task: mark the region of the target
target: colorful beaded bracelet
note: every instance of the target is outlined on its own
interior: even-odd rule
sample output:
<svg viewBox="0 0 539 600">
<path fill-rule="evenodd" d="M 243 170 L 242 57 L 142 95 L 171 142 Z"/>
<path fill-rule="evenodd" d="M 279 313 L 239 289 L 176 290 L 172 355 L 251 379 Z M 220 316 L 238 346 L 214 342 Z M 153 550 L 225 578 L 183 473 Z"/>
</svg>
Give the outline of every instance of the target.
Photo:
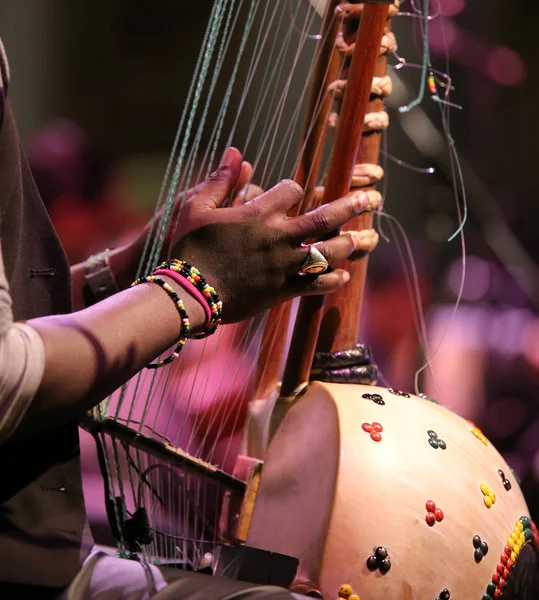
<svg viewBox="0 0 539 600">
<path fill-rule="evenodd" d="M 180 273 L 171 269 L 157 269 L 151 273 L 152 275 L 159 276 L 163 275 L 169 277 L 196 299 L 203 309 L 205 314 L 205 320 L 203 328 L 207 327 L 211 321 L 212 315 L 209 304 L 206 301 L 206 299 L 198 289 L 192 284 Z"/>
<path fill-rule="evenodd" d="M 222 303 L 215 289 L 208 284 L 198 269 L 181 260 L 171 259 L 161 264 L 155 271 L 170 270 L 176 272 L 185 278 L 186 282 L 190 284 L 201 293 L 211 312 L 211 317 L 201 334 L 190 335 L 191 338 L 200 339 L 204 338 L 215 333 L 222 320 Z"/>
<path fill-rule="evenodd" d="M 177 309 L 181 319 L 181 330 L 179 340 L 171 355 L 159 362 L 147 364 L 146 368 L 151 369 L 156 369 L 171 363 L 177 357 L 184 346 L 190 330 L 190 325 L 188 316 L 184 306 L 183 302 L 172 287 L 162 279 L 152 275 L 138 279 L 130 286 L 132 287 L 144 283 L 153 283 L 162 287 L 173 301 Z"/>
</svg>

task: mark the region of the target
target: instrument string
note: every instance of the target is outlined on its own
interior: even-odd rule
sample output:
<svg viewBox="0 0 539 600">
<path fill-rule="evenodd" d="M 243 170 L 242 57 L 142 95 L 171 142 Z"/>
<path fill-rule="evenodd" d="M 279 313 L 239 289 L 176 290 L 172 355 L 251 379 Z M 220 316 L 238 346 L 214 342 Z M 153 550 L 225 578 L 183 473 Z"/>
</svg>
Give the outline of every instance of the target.
<svg viewBox="0 0 539 600">
<path fill-rule="evenodd" d="M 303 44 L 303 40 L 302 40 L 299 45 L 300 46 L 298 52 L 295 54 L 297 54 L 302 50 Z M 278 121 L 274 126 L 272 123 L 272 129 L 273 127 L 277 128 L 278 127 L 280 123 Z M 262 323 L 257 327 L 257 331 L 261 329 Z M 248 331 L 244 337 L 245 338 L 246 336 L 252 332 Z M 306 29 L 306 25 L 304 25 L 303 30 L 304 32 Z M 261 144 L 261 149 L 263 148 L 263 144 Z M 194 428 L 193 431 L 196 431 L 196 428 Z M 305 93 L 302 93 L 302 98 L 304 94 Z M 260 153 L 260 149 L 258 153 L 259 155 Z M 223 419 L 224 423 L 225 419 Z M 212 420 L 215 420 L 215 416 L 214 419 Z M 289 79 L 290 81 L 290 76 Z M 281 102 L 282 104 L 282 99 Z"/>
<path fill-rule="evenodd" d="M 158 240 L 163 237 L 170 218 L 176 188 L 174 183 L 178 178 L 189 137 L 189 133 L 201 93 L 201 87 L 206 78 L 211 55 L 216 41 L 214 24 L 219 22 L 219 16 L 222 12 L 223 0 L 215 0 L 209 22 L 210 26 L 207 28 L 189 89 L 187 98 L 174 141 L 171 153 L 157 201 L 150 229 L 137 273 L 138 278 L 142 272 L 149 272 L 158 255 L 157 246 L 161 245 Z M 117 418 L 129 384 L 125 384 L 120 390 L 115 417 Z M 160 228 L 156 231 L 158 212 L 163 210 Z M 155 240 L 152 244 L 150 250 L 150 240 Z M 140 381 L 140 373 L 136 379 Z M 168 186 L 168 191 L 164 193 Z"/>
<path fill-rule="evenodd" d="M 205 437 L 202 441 L 199 448 L 199 455 L 201 451 L 202 452 L 205 446 L 209 431 L 211 430 L 213 423 L 217 418 L 219 410 L 222 410 L 223 412 L 227 412 L 227 406 L 216 406 L 218 407 L 214 410 L 214 414 L 207 429 L 207 432 Z M 209 457 L 210 463 L 213 459 L 213 454 L 217 444 L 217 441 L 220 437 L 225 423 L 225 419 L 221 419 L 221 425 L 217 433 L 214 437 L 214 444 Z M 192 432 L 191 439 L 188 443 L 188 449 L 193 437 L 198 428 L 196 426 L 192 428 Z M 247 339 L 250 332 L 249 330 L 252 328 L 252 323 L 248 329 L 243 336 L 243 340 Z M 245 388 L 247 387 L 248 377 L 243 387 L 244 389 L 240 391 L 240 395 L 243 396 Z M 239 413 L 236 409 L 236 421 L 239 417 Z M 260 323 L 257 329 L 260 330 L 262 323 Z M 222 389 L 222 385 L 217 387 L 218 389 Z M 261 144 L 261 149 L 262 149 L 264 144 Z M 253 340 L 251 340 L 251 344 L 253 344 Z M 225 451 L 225 459 L 227 453 Z M 205 505 L 205 501 L 203 501 L 203 505 Z M 230 439 L 228 448 L 230 446 Z M 242 353 L 245 355 L 245 351 Z M 257 153 L 259 154 L 261 150 Z M 259 105 L 262 106 L 262 103 Z M 197 414 L 198 417 L 198 411 Z"/>
<path fill-rule="evenodd" d="M 228 415 L 222 421 L 219 431 L 215 437 L 213 448 L 208 459 L 211 462 L 215 450 L 217 445 L 217 440 L 219 439 L 226 422 Z M 236 424 L 239 417 L 239 412 L 235 410 L 235 417 L 234 424 Z M 227 447 L 227 451 L 225 453 L 225 457 L 228 453 L 232 441 L 229 437 L 229 442 Z M 256 365 L 251 366 L 251 371 L 254 373 Z M 315 111 L 314 118 L 318 118 L 318 110 Z M 246 385 L 244 385 L 242 392 L 246 391 Z M 305 93 L 305 89 L 302 95 L 302 97 Z M 214 414 L 214 421 L 216 417 Z M 282 163 L 284 161 L 279 161 Z M 280 174 L 279 178 L 282 176 Z M 209 434 L 207 432 L 206 436 Z"/>
<path fill-rule="evenodd" d="M 142 258 L 137 271 L 136 278 L 140 277 L 142 273 L 148 271 L 151 267 L 151 260 L 149 256 L 149 250 L 151 241 L 154 235 L 154 229 L 157 224 L 157 217 L 159 210 L 164 202 L 166 190 L 171 178 L 172 171 L 182 136 L 183 130 L 191 100 L 194 95 L 196 82 L 200 79 L 203 59 L 210 32 L 209 26 L 205 32 L 191 82 L 188 91 L 184 106 L 176 132 L 161 186 L 157 199 L 151 223 L 150 228 L 142 254 Z M 218 3 L 214 2 L 210 16 L 209 21 L 213 20 L 218 9 Z"/>
<path fill-rule="evenodd" d="M 336 95 L 336 91 L 331 91 L 320 89 L 316 99 L 315 109 L 311 118 L 311 122 L 307 130 L 304 141 L 297 154 L 297 158 L 290 174 L 291 179 L 297 171 L 300 162 L 303 158 L 309 138 L 322 110 L 324 95 L 330 93 L 332 103 Z M 322 49 L 322 44 L 319 43 L 316 53 L 313 55 L 309 69 L 312 74 L 310 78 L 306 79 L 301 95 L 301 101 L 298 103 L 294 113 L 294 126 L 298 122 L 305 99 L 311 87 L 314 74 L 314 66 L 318 60 Z M 291 149 L 292 138 L 290 136 L 285 153 L 285 158 L 281 163 L 284 167 Z M 323 143 L 323 139 L 319 139 L 314 152 L 319 152 Z M 304 212 L 306 198 L 304 198 L 300 207 L 300 212 Z M 306 181 L 310 180 L 314 164 L 311 164 L 310 170 L 307 177 Z M 325 76 L 326 78 L 331 67 L 331 60 L 326 67 Z M 344 70 L 344 64 L 341 64 L 339 75 L 340 78 Z M 331 29 L 336 17 L 334 13 L 329 29 Z M 283 175 L 283 169 L 281 169 L 277 179 L 281 179 Z"/>
<path fill-rule="evenodd" d="M 289 324 L 283 322 L 283 315 L 281 312 L 279 319 L 275 319 L 275 326 L 272 322 L 272 329 L 268 334 L 267 330 L 263 340 L 265 348 L 269 351 L 275 347 L 275 343 L 279 332 L 286 331 Z M 319 116 L 319 112 L 321 108 L 321 102 L 327 90 L 320 90 L 316 104 L 317 104 L 306 138 L 310 136 L 315 123 Z M 297 160 L 300 161 L 305 150 L 306 141 L 300 151 Z M 323 45 L 319 44 L 313 62 L 317 59 Z M 288 154 L 292 139 L 290 135 L 285 153 Z M 263 377 L 266 371 L 265 364 L 261 369 L 258 365 Z M 299 111 L 296 109 L 294 122 L 299 118 Z M 300 210 L 300 212 L 304 210 L 304 203 L 310 198 L 306 195 L 303 205 Z M 277 179 L 283 178 L 283 170 L 281 169 Z M 297 161 L 292 172 L 296 172 L 298 167 Z M 335 18 L 335 14 L 331 14 L 332 24 Z M 307 85 L 305 86 L 302 95 L 302 99 L 305 94 Z M 279 161 L 275 164 L 281 163 L 283 166 L 287 161 Z M 320 146 L 321 141 L 318 141 L 317 145 Z M 283 141 L 281 148 L 285 145 Z M 326 74 L 329 67 L 326 67 Z M 299 102 L 297 106 L 302 106 Z M 309 179 L 312 173 L 309 173 Z"/>
<path fill-rule="evenodd" d="M 267 150 L 267 156 L 261 177 L 262 187 L 266 186 L 269 178 L 268 169 L 269 163 L 273 156 L 273 150 L 279 128 L 283 117 L 283 113 L 285 106 L 285 102 L 289 95 L 291 87 L 297 68 L 300 56 L 302 56 L 304 47 L 307 40 L 307 31 L 310 27 L 316 15 L 314 11 L 309 15 L 308 11 L 302 30 L 301 35 L 290 69 L 290 73 L 284 85 L 282 96 L 279 103 L 277 112 L 274 114 L 268 127 L 266 135 L 262 139 L 261 147 L 263 148 L 268 144 L 270 131 L 272 131 L 271 142 Z M 308 77 L 301 93 L 298 105 L 301 104 L 306 92 L 308 80 Z M 297 123 L 297 115 L 296 118 L 292 117 L 294 125 Z M 259 161 L 257 160 L 253 166 L 255 170 Z M 289 131 L 292 132 L 295 127 L 290 127 Z M 275 161 L 278 162 L 278 155 Z M 292 29 L 291 34 L 295 31 Z"/>
<path fill-rule="evenodd" d="M 270 80 L 275 85 L 266 86 L 263 93 L 258 95 L 256 101 L 252 117 L 247 132 L 244 149 L 250 156 L 249 145 L 257 129 L 255 125 L 263 114 L 265 114 L 264 122 L 261 127 L 262 132 L 267 131 L 269 120 L 269 108 L 273 106 L 279 90 L 277 83 L 281 78 L 285 68 L 285 60 L 292 38 L 292 25 L 290 24 L 284 36 L 284 43 L 279 43 L 281 28 L 285 24 L 284 15 L 284 11 L 280 11 L 280 15 L 267 60 L 261 80 L 265 82 Z M 257 157 L 261 151 L 260 143 L 254 152 L 254 156 Z M 242 109 L 240 104 L 236 117 L 237 122 L 240 118 L 240 113 Z M 297 17 L 299 7 L 299 3 L 293 18 Z M 275 57 L 276 47 L 281 47 L 278 53 Z M 267 110 L 263 111 L 265 103 L 267 103 Z M 271 95 L 268 101 L 268 96 L 271 90 Z M 270 72 L 270 65 L 274 65 L 273 66 Z"/>
<path fill-rule="evenodd" d="M 209 172 L 217 146 L 227 110 L 231 92 L 237 73 L 238 68 L 255 13 L 255 3 L 251 2 L 250 8 L 245 29 L 243 33 L 237 60 L 232 74 L 230 78 L 229 85 L 215 125 L 211 134 L 209 144 L 201 163 L 195 185 L 201 180 L 204 167 L 207 161 Z M 230 24 L 235 3 L 231 4 L 224 32 L 214 75 L 212 79 L 211 88 L 192 149 L 190 154 L 188 174 L 182 184 L 185 185 L 190 179 L 195 166 L 198 147 L 201 139 L 204 126 L 217 80 L 224 62 L 224 58 L 229 47 L 231 38 L 237 22 L 243 2 L 242 0 L 237 9 L 232 28 Z M 165 400 L 164 395 L 165 385 L 161 389 L 161 396 L 156 417 L 156 422 Z M 174 225 L 174 230 L 178 227 L 179 212 Z M 172 409 L 169 415 L 169 423 L 172 416 Z M 213 145 L 212 152 L 208 150 Z M 172 370 L 168 369 L 169 375 Z"/>
<path fill-rule="evenodd" d="M 236 119 L 233 128 L 235 127 L 239 119 L 239 115 L 241 111 L 241 107 L 247 95 L 248 90 L 252 83 L 254 75 L 254 67 L 258 64 L 260 57 L 263 53 L 259 52 L 258 55 L 254 54 L 256 56 L 256 60 L 252 61 L 251 66 L 251 71 L 247 79 L 247 83 L 244 90 L 243 97 L 238 108 Z M 288 35 L 286 43 L 282 45 L 281 51 L 281 55 L 284 56 L 284 54 L 287 49 L 290 42 L 290 35 Z M 254 129 L 254 125 L 253 120 L 249 128 L 249 133 Z M 257 119 L 260 113 L 260 109 L 258 112 L 255 112 L 254 119 Z M 277 67 L 282 63 L 278 59 L 276 66 Z M 268 85 L 266 90 L 274 86 Z M 271 18 L 273 19 L 275 14 L 275 10 Z M 258 108 L 261 109 L 261 103 Z M 267 82 L 270 83 L 271 79 Z M 229 143 L 231 141 L 229 138 Z"/>
<path fill-rule="evenodd" d="M 205 92 L 205 103 L 198 118 L 198 125 L 190 150 L 186 168 L 183 169 L 182 176 L 178 188 L 186 190 L 189 183 L 192 179 L 204 130 L 217 84 L 224 62 L 224 57 L 229 46 L 231 37 L 230 24 L 234 8 L 235 0 L 231 0 L 231 2 L 222 32 L 220 32 L 220 42 L 218 51 L 215 57 L 215 64 L 211 71 L 211 77 L 209 83 L 208 88 Z M 187 195 L 186 191 L 183 194 L 182 204 L 186 201 Z M 216 124 L 214 130 L 218 129 L 218 124 Z"/>
<path fill-rule="evenodd" d="M 219 72 L 223 61 L 223 56 L 228 46 L 230 40 L 230 36 L 223 35 L 221 42 L 220 48 L 218 54 L 216 71 Z M 233 2 L 226 21 L 225 30 L 225 34 L 227 29 L 230 29 L 230 22 L 234 3 Z M 217 77 L 217 73 L 214 73 L 213 79 L 210 85 L 213 88 L 215 85 L 215 81 Z M 201 127 L 199 126 L 196 137 L 200 139 L 201 131 Z M 160 401 L 160 406 L 158 407 L 158 411 L 156 418 L 158 417 L 162 404 Z M 155 398 L 155 394 L 150 394 L 148 397 Z M 237 21 L 237 17 L 238 13 L 237 11 L 234 26 Z M 159 386 L 163 389 L 164 389 L 164 386 Z M 192 161 L 188 161 L 191 165 Z M 207 107 L 204 111 L 207 112 Z M 155 377 L 156 373 L 152 376 Z M 191 151 L 191 156 L 193 153 Z M 167 372 L 170 374 L 170 371 Z"/>
<path fill-rule="evenodd" d="M 223 434 L 226 427 L 231 416 L 233 417 L 232 426 L 232 431 L 234 431 L 240 415 L 239 407 L 245 400 L 248 395 L 253 382 L 253 376 L 256 370 L 256 361 L 252 360 L 248 362 L 248 368 L 244 382 L 237 392 L 237 398 L 234 398 L 231 392 L 234 381 L 238 376 L 243 365 L 237 365 L 236 370 L 229 384 L 229 391 L 227 400 L 225 404 L 216 405 L 201 442 L 201 450 L 203 449 L 210 434 L 214 437 L 213 445 L 209 452 L 208 461 L 212 463 L 217 443 Z M 258 347 L 259 339 L 259 335 L 252 335 L 249 346 L 245 350 L 245 356 L 251 353 L 255 346 Z M 214 435 L 212 431 L 214 424 L 218 425 L 217 431 Z M 224 412 L 219 424 L 218 420 L 220 411 Z M 259 329 L 256 333 L 262 333 Z"/>
<path fill-rule="evenodd" d="M 181 529 L 189 533 L 176 549 L 164 535 L 156 535 L 150 546 L 138 546 L 148 561 L 180 555 L 199 565 L 202 558 L 201 546 L 188 547 L 187 538 L 204 539 L 208 524 L 203 516 L 210 503 L 214 502 L 212 536 L 217 539 L 219 493 L 210 493 L 209 484 L 187 474 L 183 485 L 172 484 L 164 475 L 156 475 L 156 469 L 144 471 L 159 462 L 138 448 L 135 458 L 129 452 L 129 444 L 119 447 L 114 437 L 102 435 L 106 454 L 111 456 L 109 467 L 112 495 L 122 498 L 122 503 L 114 503 L 121 547 L 126 551 L 122 525 L 126 518 L 135 514 L 133 507 L 146 506 L 150 520 L 155 524 L 162 518 L 165 529 L 173 525 L 173 538 L 180 541 Z M 183 190 L 195 171 L 195 164 L 209 112 L 209 107 L 225 63 L 232 33 L 241 19 L 239 15 L 245 0 L 216 0 L 188 97 L 165 173 L 165 177 L 155 211 L 153 243 L 146 242 L 145 261 L 148 269 L 155 264 L 163 246 L 178 188 Z M 314 21 L 314 13 L 307 12 L 299 28 L 295 19 L 290 32 L 302 31 L 297 46 L 291 32 L 279 47 L 274 36 L 274 52 L 279 54 L 278 58 L 263 65 L 266 72 L 272 62 L 274 76 L 282 78 L 285 68 L 289 70 L 283 86 L 285 94 L 279 96 L 272 85 L 273 78 L 265 79 L 272 95 L 265 90 L 259 93 L 253 121 L 248 130 L 248 141 L 253 140 L 257 125 L 263 117 L 261 142 L 256 151 L 254 164 L 263 171 L 260 181 L 266 185 L 276 173 L 281 178 L 284 167 L 281 163 L 290 155 L 295 127 L 301 115 L 300 105 L 306 96 L 307 84 L 293 100 L 296 107 L 287 123 L 286 136 L 278 137 L 277 131 L 284 121 L 285 109 L 307 40 L 312 40 L 310 29 Z M 176 399 L 187 396 L 187 406 L 197 398 L 200 406 L 194 411 L 195 421 L 201 414 L 201 404 L 206 402 L 206 390 L 211 391 L 208 377 L 198 376 L 202 358 L 200 354 L 195 357 L 195 377 L 179 377 L 192 369 L 185 359 L 190 358 L 188 350 L 174 368 L 137 376 L 114 399 L 114 418 L 136 426 L 139 432 L 149 429 L 152 437 L 168 440 L 174 424 L 174 407 L 166 407 L 171 386 Z M 233 401 L 230 381 L 216 386 L 215 393 L 229 392 L 229 399 L 220 407 L 216 403 L 205 434 L 201 436 L 202 420 L 195 424 L 187 442 L 188 447 L 194 444 L 195 432 L 200 439 L 196 455 L 204 453 L 213 461 L 219 438 L 224 434 L 227 420 L 232 412 L 234 429 L 241 414 Z M 225 119 L 237 87 L 234 81 L 240 70 L 239 57 L 232 72 L 210 141 L 195 178 L 199 181 L 205 169 L 209 169 L 225 127 Z M 235 331 L 232 335 L 223 335 L 227 328 L 222 328 L 216 346 L 233 340 L 240 354 L 249 356 L 256 353 L 265 318 L 261 318 Z M 228 141 L 234 137 L 241 113 L 263 55 L 261 51 L 254 55 L 248 75 L 248 85 L 244 87 Z M 246 27 L 256 34 L 262 51 L 264 40 L 272 39 L 269 31 L 254 28 L 255 7 L 262 4 L 252 1 Z M 248 376 L 239 387 L 241 396 L 246 398 L 255 368 L 252 361 L 248 361 Z M 161 489 L 168 488 L 166 496 L 159 498 L 152 492 L 149 477 L 159 480 L 154 485 Z M 178 445 L 187 426 L 187 412 L 183 406 L 182 424 L 174 442 Z M 264 13 L 270 19 L 278 14 L 277 1 L 274 8 L 266 2 Z M 295 49 L 290 66 L 286 66 L 287 51 L 293 42 Z M 261 158 L 264 152 L 274 157 L 274 164 Z M 135 494 L 137 480 L 144 493 Z M 100 408 L 108 413 L 109 400 Z M 230 449 L 230 438 L 225 451 L 225 461 Z M 212 361 L 218 359 L 217 351 L 213 349 Z M 240 372 L 239 364 L 235 372 L 236 378 Z M 217 424 L 217 435 L 211 432 Z"/>
<path fill-rule="evenodd" d="M 249 77 L 248 80 L 249 81 L 247 82 L 252 81 L 252 77 Z M 275 10 L 274 13 L 275 15 Z M 255 55 L 256 57 L 256 54 Z M 260 54 L 259 55 L 260 57 Z M 248 84 L 248 85 L 249 85 L 250 84 Z M 245 92 L 244 91 L 244 93 L 245 93 Z M 238 112 L 239 112 L 239 111 L 238 110 Z"/>
<path fill-rule="evenodd" d="M 311 121 L 304 136 L 304 141 L 301 147 L 292 171 L 292 175 L 297 172 L 311 138 L 312 133 L 317 121 L 320 117 L 320 113 L 324 102 L 324 96 L 328 93 L 328 89 L 320 89 L 316 100 L 313 115 L 311 115 Z M 272 326 L 272 331 L 266 332 L 263 341 L 264 347 L 268 352 L 269 356 L 275 348 L 277 341 L 284 332 L 285 336 L 290 324 L 290 319 L 284 311 L 277 315 Z M 318 138 L 316 144 L 313 155 L 314 157 L 320 152 L 322 147 L 326 140 L 324 136 Z M 301 213 L 307 211 L 307 205 L 311 199 L 311 194 L 306 194 L 300 206 L 299 211 Z M 315 166 L 314 162 L 311 162 L 307 176 L 305 180 L 307 183 L 311 180 Z M 260 370 L 259 376 L 263 379 L 267 371 L 267 364 L 257 366 Z M 313 63 L 319 59 L 319 55 L 323 48 L 323 46 L 320 42 Z M 333 13 L 331 17 L 331 21 L 327 30 L 331 31 L 337 14 Z M 326 66 L 323 80 L 326 80 L 331 66 L 330 60 Z M 344 69 L 344 64 L 341 62 L 340 71 L 336 78 L 340 78 Z M 331 103 L 335 96 L 335 91 L 331 91 Z M 282 169 L 279 174 L 280 179 L 283 174 Z M 292 317 L 293 319 L 296 311 L 292 311 Z M 309 206 L 309 209 L 314 208 L 314 206 Z M 324 126 L 327 128 L 327 122 Z"/>
<path fill-rule="evenodd" d="M 213 59 L 223 20 L 223 14 L 229 0 L 216 0 L 218 8 L 216 18 L 210 21 L 210 32 L 202 63 L 201 74 L 197 82 L 191 107 L 187 121 L 180 151 L 170 183 L 164 208 L 164 212 L 157 235 L 152 247 L 151 261 L 148 270 L 158 263 L 158 257 L 162 249 L 171 214 L 177 195 L 178 184 L 182 176 L 184 161 L 198 109 L 210 68 Z M 183 193 L 183 202 L 187 194 Z"/>
</svg>

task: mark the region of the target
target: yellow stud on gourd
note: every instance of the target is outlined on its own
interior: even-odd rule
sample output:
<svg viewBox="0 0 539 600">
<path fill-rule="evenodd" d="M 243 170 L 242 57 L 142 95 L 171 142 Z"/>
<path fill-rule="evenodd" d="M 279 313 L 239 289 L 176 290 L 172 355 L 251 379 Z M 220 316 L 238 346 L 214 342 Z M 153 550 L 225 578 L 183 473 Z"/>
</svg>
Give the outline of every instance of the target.
<svg viewBox="0 0 539 600">
<path fill-rule="evenodd" d="M 347 600 L 352 596 L 353 592 L 351 585 L 347 584 L 343 584 L 339 589 L 339 598 L 343 598 L 343 599 Z"/>
</svg>

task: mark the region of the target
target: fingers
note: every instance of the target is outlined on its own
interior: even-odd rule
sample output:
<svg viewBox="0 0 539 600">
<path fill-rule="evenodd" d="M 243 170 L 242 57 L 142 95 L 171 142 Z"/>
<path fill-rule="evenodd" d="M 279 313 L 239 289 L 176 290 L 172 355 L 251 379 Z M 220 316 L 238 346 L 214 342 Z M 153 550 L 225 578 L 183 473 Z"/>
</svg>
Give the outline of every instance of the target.
<svg viewBox="0 0 539 600">
<path fill-rule="evenodd" d="M 248 168 L 243 166 L 241 153 L 236 148 L 228 148 L 224 154 L 219 167 L 214 173 L 212 173 L 207 181 L 201 185 L 197 192 L 189 201 L 192 210 L 204 212 L 208 210 L 212 210 L 224 205 L 232 191 L 237 185 L 242 173 L 247 172 Z"/>
<path fill-rule="evenodd" d="M 264 190 L 260 187 L 254 184 L 250 183 L 243 187 L 235 197 L 231 204 L 231 207 L 240 206 L 246 203 L 263 194 Z"/>
<path fill-rule="evenodd" d="M 261 216 L 280 215 L 284 218 L 290 211 L 302 201 L 304 195 L 301 187 L 295 182 L 291 180 L 284 180 L 260 196 L 246 203 L 243 209 L 251 215 Z"/>
<path fill-rule="evenodd" d="M 253 171 L 253 167 L 249 162 L 243 161 L 241 167 L 241 171 L 236 184 L 235 189 L 236 194 L 241 190 L 248 185 L 251 179 Z"/>
<path fill-rule="evenodd" d="M 317 277 L 307 276 L 297 276 L 291 284 L 291 290 L 294 296 L 301 296 L 325 294 L 332 293 L 343 287 L 350 280 L 350 275 L 346 270 L 339 269 L 332 272 L 321 275 Z"/>
<path fill-rule="evenodd" d="M 373 230 L 366 230 L 362 231 L 349 231 L 325 241 L 312 244 L 326 259 L 330 265 L 337 263 L 350 257 L 354 252 L 371 250 L 378 238 L 378 234 Z M 350 274 L 341 268 L 318 276 L 299 275 L 292 280 L 291 285 L 294 295 L 311 295 L 331 293 L 343 287 L 349 280 Z M 302 265 L 309 252 L 308 245 L 301 253 Z"/>
<path fill-rule="evenodd" d="M 356 250 L 363 250 L 365 245 L 367 236 L 362 232 L 350 231 L 336 236 L 327 241 L 319 242 L 313 245 L 326 259 L 330 265 L 332 265 L 351 256 Z M 302 251 L 303 261 L 304 261 L 309 251 L 307 246 L 304 253 Z"/>
<path fill-rule="evenodd" d="M 288 231 L 294 239 L 298 243 L 311 238 L 320 238 L 331 232 L 336 230 L 361 212 L 368 204 L 369 200 L 367 195 L 363 192 L 357 191 L 353 191 L 342 198 L 320 207 L 315 210 L 288 221 L 287 226 Z"/>
</svg>

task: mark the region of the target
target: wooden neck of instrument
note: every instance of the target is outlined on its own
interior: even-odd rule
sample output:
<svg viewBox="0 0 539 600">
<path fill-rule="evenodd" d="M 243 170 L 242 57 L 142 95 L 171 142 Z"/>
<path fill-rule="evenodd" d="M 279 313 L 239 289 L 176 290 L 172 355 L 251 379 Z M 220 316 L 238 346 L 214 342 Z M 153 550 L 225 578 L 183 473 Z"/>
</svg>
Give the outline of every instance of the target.
<svg viewBox="0 0 539 600">
<path fill-rule="evenodd" d="M 333 201 L 347 194 L 350 189 L 354 167 L 357 158 L 366 115 L 369 105 L 373 80 L 380 51 L 380 45 L 387 23 L 389 4 L 364 4 L 352 62 L 349 71 L 347 84 L 324 192 L 324 204 Z M 323 316 L 324 297 L 314 296 L 301 299 L 298 315 L 283 379 L 281 397 L 292 396 L 299 387 L 309 381 L 312 361 L 317 344 Z M 354 303 L 354 299 L 348 298 L 347 302 Z"/>
<path fill-rule="evenodd" d="M 340 56 L 336 49 L 336 41 L 342 23 L 335 15 L 335 9 L 342 0 L 329 0 L 321 30 L 321 45 L 318 50 L 312 79 L 310 98 L 306 110 L 300 145 L 300 158 L 294 179 L 305 190 L 305 203 L 311 198 L 318 181 L 327 133 L 327 125 L 332 105 L 332 97 L 327 91 L 330 84 L 337 79 L 340 68 Z M 257 371 L 255 398 L 267 398 L 274 392 L 281 380 L 289 343 L 288 331 L 292 315 L 292 301 L 273 308 L 269 313 L 263 337 Z M 294 216 L 305 211 L 306 207 L 302 205 L 289 215 Z"/>
<path fill-rule="evenodd" d="M 347 270 L 351 276 L 349 283 L 341 290 L 327 297 L 317 347 L 317 352 L 332 352 L 355 346 L 359 340 L 365 292 L 368 261 L 368 254 L 352 256 L 350 260 L 344 261 L 336 266 Z M 382 134 L 381 130 L 362 134 L 356 164 L 378 164 Z M 359 231 L 373 228 L 373 212 L 365 212 L 348 223 L 343 227 L 343 231 Z M 387 54 L 380 54 L 376 60 L 374 77 L 382 78 L 387 74 Z M 372 96 L 367 108 L 367 113 L 379 113 L 384 110 L 384 103 L 381 96 Z M 365 191 L 372 190 L 374 186 L 360 188 Z"/>
</svg>

